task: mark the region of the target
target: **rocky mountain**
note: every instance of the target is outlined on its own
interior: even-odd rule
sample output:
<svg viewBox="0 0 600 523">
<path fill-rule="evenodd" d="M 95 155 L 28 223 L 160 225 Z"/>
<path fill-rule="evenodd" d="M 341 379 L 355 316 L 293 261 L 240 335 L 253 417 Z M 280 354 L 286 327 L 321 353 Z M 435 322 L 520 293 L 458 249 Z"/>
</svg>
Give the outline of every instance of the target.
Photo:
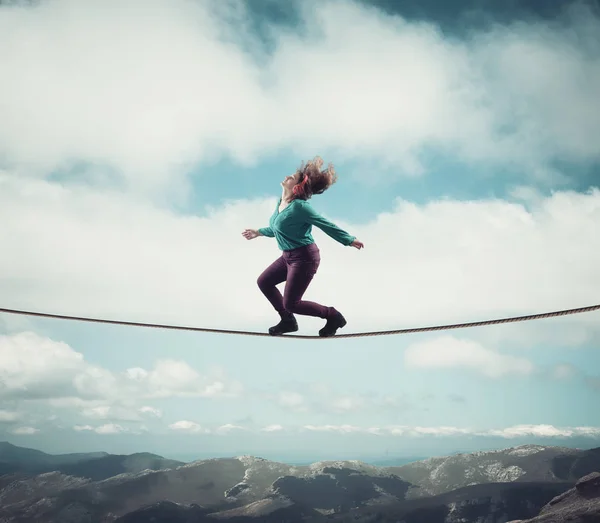
<svg viewBox="0 0 600 523">
<path fill-rule="evenodd" d="M 58 472 L 67 475 L 90 479 L 95 481 L 109 478 L 124 473 L 137 473 L 147 469 L 158 470 L 173 468 L 184 464 L 183 462 L 167 459 L 160 456 L 148 453 L 139 453 L 128 455 L 114 455 L 104 452 L 52 455 L 37 450 L 19 447 L 6 442 L 0 442 L 0 487 L 5 486 L 7 479 L 6 475 L 13 474 L 8 479 L 10 480 L 50 472 Z"/>
<path fill-rule="evenodd" d="M 184 523 L 247 522 L 353 522 L 456 523 L 503 523 L 509 520 L 533 518 L 554 498 L 574 487 L 579 474 L 599 470 L 600 449 L 584 450 L 529 445 L 502 450 L 435 458 L 399 467 L 377 467 L 357 461 L 332 461 L 296 466 L 248 456 L 204 460 L 163 469 L 127 471 L 105 478 L 106 474 L 123 466 L 123 456 L 112 457 L 117 466 L 110 464 L 111 455 L 74 463 L 70 473 L 55 471 L 29 477 L 0 477 L 0 523 L 11 523 L 34 521 L 45 523 L 105 523 L 113 520 L 122 523 L 162 522 Z M 138 466 L 164 464 L 164 459 L 150 454 L 138 454 Z M 83 463 L 107 463 L 106 468 L 99 467 L 95 473 L 76 468 Z"/>
<path fill-rule="evenodd" d="M 110 478 L 125 473 L 138 473 L 147 470 L 162 470 L 174 468 L 186 464 L 182 462 L 168 459 L 154 454 L 146 453 L 136 453 L 129 455 L 109 455 L 99 458 L 82 461 L 77 463 L 61 465 L 57 470 L 66 475 L 81 477 L 97 481 Z"/>
<path fill-rule="evenodd" d="M 454 523 L 502 523 L 515 518 L 531 517 L 537 515 L 542 507 L 552 499 L 568 490 L 573 485 L 570 483 L 490 483 L 465 487 L 439 495 L 408 500 L 375 507 L 362 507 L 349 514 L 341 514 L 324 518 L 307 519 L 306 523 L 374 523 Z"/>
<path fill-rule="evenodd" d="M 0 475 L 9 473 L 25 471 L 34 471 L 38 473 L 49 471 L 54 467 L 60 465 L 74 464 L 79 462 L 108 456 L 109 454 L 105 452 L 83 453 L 77 453 L 57 455 L 48 454 L 38 450 L 16 446 L 6 442 L 0 442 Z"/>
<path fill-rule="evenodd" d="M 600 469 L 600 448 L 589 450 L 582 450 L 563 447 L 552 447 L 536 445 L 525 445 L 501 450 L 458 454 L 446 457 L 433 458 L 397 467 L 388 467 L 387 470 L 415 485 L 408 493 L 407 498 L 414 498 L 435 495 L 454 490 L 465 486 L 499 482 L 534 482 L 575 481 L 581 476 Z"/>
<path fill-rule="evenodd" d="M 147 506 L 127 514 L 115 520 L 119 523 L 198 523 L 206 520 L 206 515 L 213 511 L 197 505 L 193 504 L 189 506 L 179 504 L 168 501 L 164 501 L 151 505 Z"/>
<path fill-rule="evenodd" d="M 600 522 L 600 473 L 594 472 L 583 477 L 576 483 L 575 487 L 552 499 L 548 504 L 543 507 L 538 516 L 525 520 L 514 520 L 509 523 L 595 523 Z"/>
<path fill-rule="evenodd" d="M 102 515 L 116 518 L 143 507 L 165 501 L 188 505 L 194 504 L 210 508 L 212 512 L 242 508 L 241 513 L 258 510 L 256 503 L 272 506 L 280 499 L 289 498 L 297 505 L 305 505 L 311 509 L 327 512 L 346 510 L 367 503 L 403 499 L 410 485 L 397 476 L 360 462 L 321 462 L 309 466 L 297 467 L 253 457 L 243 457 L 204 460 L 167 470 L 123 474 L 97 482 L 56 473 L 51 473 L 15 481 L 0 491 L 0 520 L 7 522 L 23 519 L 49 523 L 64 521 L 68 514 L 86 514 L 94 521 Z M 230 512 L 228 517 L 235 516 L 237 512 Z"/>
<path fill-rule="evenodd" d="M 325 515 L 286 496 L 271 495 L 259 501 L 234 509 L 214 512 L 201 506 L 188 506 L 171 503 L 159 503 L 137 510 L 117 519 L 116 523 L 239 523 L 404 523 L 520 523 L 598 523 L 600 519 L 600 473 L 594 473 L 580 480 L 575 488 L 570 488 L 572 483 L 494 483 L 465 487 L 442 495 L 366 506 L 336 514 Z M 512 519 L 516 517 L 532 517 L 532 519 Z"/>
</svg>

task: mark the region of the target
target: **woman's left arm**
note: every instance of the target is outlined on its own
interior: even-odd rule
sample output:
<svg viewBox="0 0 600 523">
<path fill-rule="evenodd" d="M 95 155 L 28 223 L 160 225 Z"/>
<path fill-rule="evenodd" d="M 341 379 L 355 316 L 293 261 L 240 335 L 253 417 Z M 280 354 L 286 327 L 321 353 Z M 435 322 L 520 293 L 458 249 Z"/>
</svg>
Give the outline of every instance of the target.
<svg viewBox="0 0 600 523">
<path fill-rule="evenodd" d="M 348 246 L 356 242 L 358 243 L 355 236 L 353 236 L 338 226 L 317 213 L 309 203 L 303 205 L 307 222 L 319 228 L 329 236 L 343 245 Z"/>
</svg>

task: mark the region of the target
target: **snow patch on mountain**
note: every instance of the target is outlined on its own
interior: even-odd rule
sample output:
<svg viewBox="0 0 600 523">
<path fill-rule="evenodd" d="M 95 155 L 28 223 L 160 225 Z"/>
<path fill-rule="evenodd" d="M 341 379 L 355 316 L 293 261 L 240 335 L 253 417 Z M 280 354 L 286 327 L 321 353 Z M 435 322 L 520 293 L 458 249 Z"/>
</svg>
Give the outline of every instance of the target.
<svg viewBox="0 0 600 523">
<path fill-rule="evenodd" d="M 484 470 L 487 477 L 490 482 L 509 482 L 516 481 L 520 477 L 525 474 L 525 471 L 521 468 L 517 466 L 512 466 L 504 467 L 499 461 L 494 463 L 491 463 L 484 466 Z"/>
</svg>

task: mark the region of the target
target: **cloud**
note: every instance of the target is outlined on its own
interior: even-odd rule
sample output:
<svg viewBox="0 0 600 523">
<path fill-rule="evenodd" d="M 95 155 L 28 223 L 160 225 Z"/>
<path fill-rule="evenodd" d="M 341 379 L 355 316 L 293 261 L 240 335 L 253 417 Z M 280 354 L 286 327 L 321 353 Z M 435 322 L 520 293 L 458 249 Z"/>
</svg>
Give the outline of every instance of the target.
<svg viewBox="0 0 600 523">
<path fill-rule="evenodd" d="M 75 425 L 72 429 L 78 432 L 94 432 L 101 435 L 108 435 L 119 434 L 125 432 L 129 432 L 127 428 L 121 427 L 123 426 L 116 424 L 110 423 L 95 427 L 88 425 Z"/>
<path fill-rule="evenodd" d="M 83 355 L 72 350 L 67 344 L 39 336 L 31 331 L 0 337 L 0 375 L 2 379 L 2 385 L 0 389 L 0 397 L 9 398 L 16 396 L 23 398 L 40 399 L 73 395 L 91 399 L 96 398 L 99 394 L 108 393 L 114 383 L 114 377 L 108 372 L 84 362 Z"/>
<path fill-rule="evenodd" d="M 116 400 L 124 396 L 138 399 L 180 397 L 224 397 L 235 396 L 242 386 L 237 382 L 228 383 L 221 370 L 217 369 L 217 376 L 213 378 L 201 375 L 184 361 L 170 360 L 157 360 L 153 369 L 147 370 L 139 367 L 126 369 L 123 373 L 116 373 L 87 363 L 82 355 L 65 343 L 42 337 L 30 331 L 11 335 L 0 335 L 0 375 L 3 379 L 3 386 L 0 390 L 0 396 L 34 399 L 45 399 L 66 400 L 65 404 L 86 406 L 86 400 Z M 84 409 L 83 414 L 88 417 L 107 418 L 111 416 L 124 419 L 129 418 L 140 419 L 137 411 L 133 414 L 117 406 L 101 405 Z M 144 413 L 159 414 L 153 407 L 142 407 Z"/>
<path fill-rule="evenodd" d="M 41 431 L 38 428 L 26 426 L 22 426 L 24 427 L 17 427 L 10 430 L 11 433 L 15 435 L 21 435 L 19 436 L 28 435 L 32 435 L 37 433 Z"/>
<path fill-rule="evenodd" d="M 349 433 L 364 432 L 363 428 L 351 425 L 346 424 L 342 425 L 317 425 L 319 426 L 311 425 L 306 425 L 301 428 L 308 431 L 323 432 L 332 432 Z"/>
<path fill-rule="evenodd" d="M 140 415 L 133 409 L 116 405 L 101 405 L 99 406 L 89 407 L 81 409 L 81 416 L 85 418 L 100 420 L 111 420 L 134 421 L 138 421 L 142 419 Z"/>
<path fill-rule="evenodd" d="M 205 217 L 181 216 L 122 195 L 0 176 L 0 218 L 5 225 L 0 231 L 0 240 L 5 247 L 0 263 L 0 290 L 6 302 L 17 308 L 138 321 L 259 330 L 272 324 L 274 313 L 256 286 L 256 278 L 276 255 L 272 240 L 261 238 L 246 243 L 239 234 L 246 226 L 265 223 L 272 210 L 273 200 L 234 201 L 213 210 Z M 600 287 L 600 235 L 595 233 L 600 216 L 600 191 L 594 190 L 586 194 L 559 191 L 528 210 L 520 204 L 490 199 L 466 202 L 447 200 L 420 205 L 400 200 L 393 211 L 382 213 L 369 223 L 346 226 L 372 248 L 350 252 L 314 231 L 324 259 L 311 292 L 320 302 L 338 304 L 348 319 L 347 332 L 408 327 L 478 320 L 595 304 L 594 288 Z M 539 320 L 533 325 L 502 325 L 471 329 L 472 335 L 523 347 L 566 341 L 573 347 L 591 342 L 598 331 L 595 312 L 575 316 Z M 153 370 L 136 371 L 141 382 L 156 383 L 159 375 L 175 388 L 198 383 L 189 369 L 166 362 Z M 227 256 L 207 256 L 205 244 L 218 244 L 227 240 Z M 299 334 L 316 332 L 321 322 L 312 318 L 302 318 Z M 357 293 L 345 283 L 358 275 L 370 282 Z M 209 394 L 219 391 L 218 380 L 193 392 Z M 227 278 L 198 279 L 198 267 L 206 274 L 229 274 Z M 60 367 L 79 365 L 75 355 L 65 355 Z M 80 378 L 96 392 L 92 385 L 100 381 L 93 374 Z M 401 294 L 408 305 L 399 306 L 392 298 Z M 155 274 L 170 274 L 168 287 Z M 576 334 L 570 341 L 561 338 L 562 331 Z M 32 208 L 44 220 L 31 220 Z M 70 255 L 73 244 L 78 246 L 77 257 Z M 68 274 L 71 285 L 65 287 L 63 274 Z M 203 242 L 190 242 L 190 238 L 203 238 Z M 376 307 L 364 307 L 369 303 L 382 304 Z M 244 258 L 243 268 L 236 262 Z"/>
<path fill-rule="evenodd" d="M 534 371 L 534 365 L 525 358 L 505 355 L 486 348 L 471 340 L 457 338 L 450 336 L 443 336 L 436 338 L 412 344 L 404 351 L 404 363 L 411 368 L 433 368 L 450 369 L 465 368 L 491 378 L 499 378 L 510 374 L 529 375 Z"/>
<path fill-rule="evenodd" d="M 533 438 L 573 438 L 577 437 L 600 438 L 600 427 L 588 426 L 557 426 L 550 424 L 526 424 L 495 428 L 459 427 L 455 426 L 387 425 L 376 426 L 346 423 L 300 424 L 285 425 L 274 423 L 260 427 L 246 428 L 230 424 L 210 426 L 201 424 L 190 420 L 181 420 L 168 425 L 168 429 L 173 433 L 204 435 L 225 436 L 236 430 L 242 430 L 249 434 L 273 434 L 273 437 L 285 437 L 305 434 L 342 435 L 359 435 L 394 438 L 452 438 L 461 437 L 501 438 L 509 440 Z M 71 428 L 78 432 L 93 432 L 106 435 L 125 433 L 136 435 L 149 430 L 144 425 L 133 430 L 113 423 L 98 426 L 86 425 L 76 425 Z M 22 434 L 33 434 L 31 427 L 21 427 Z"/>
<path fill-rule="evenodd" d="M 392 435 L 403 436 L 401 435 L 412 436 L 450 436 L 467 435 L 472 433 L 472 430 L 467 428 L 460 428 L 448 426 L 444 426 L 440 427 L 392 427 L 388 429 Z"/>
<path fill-rule="evenodd" d="M 90 425 L 75 425 L 73 428 L 74 430 L 79 432 L 86 431 L 91 431 L 95 429 Z"/>
<path fill-rule="evenodd" d="M 393 426 L 373 427 L 344 424 L 339 425 L 331 424 L 323 425 L 305 425 L 294 429 L 302 431 L 347 434 L 370 434 L 380 436 L 409 437 L 427 437 L 431 436 L 440 437 L 470 436 L 491 437 L 499 437 L 509 439 L 513 439 L 521 437 L 539 437 L 550 438 L 559 437 L 563 438 L 576 437 L 600 437 L 600 427 L 557 427 L 545 424 L 539 425 L 520 425 L 498 429 L 488 429 L 484 430 L 466 427 L 440 426 Z"/>
<path fill-rule="evenodd" d="M 117 11 L 110 3 L 93 0 L 82 2 L 58 0 L 37 2 L 27 8 L 0 7 L 3 74 L 0 96 L 5 102 L 0 111 L 0 156 L 19 173 L 40 175 L 82 167 L 86 173 L 78 176 L 96 182 L 119 180 L 125 187 L 157 193 L 182 190 L 185 174 L 196 165 L 210 163 L 224 154 L 249 165 L 262 156 L 289 149 L 301 155 L 318 148 L 342 158 L 389 168 L 399 175 L 417 175 L 429 169 L 422 152 L 433 149 L 487 170 L 492 167 L 515 168 L 523 177 L 556 179 L 555 159 L 586 163 L 600 159 L 600 112 L 595 97 L 600 88 L 600 20 L 594 11 L 580 6 L 567 9 L 560 23 L 530 20 L 450 38 L 429 22 L 413 23 L 349 1 L 304 2 L 299 12 L 301 30 L 268 26 L 273 51 L 266 51 L 258 35 L 251 33 L 243 3 L 223 5 L 205 2 L 127 0 Z M 315 113 L 328 124 L 315 126 Z M 43 86 L 34 78 L 45 77 Z"/>
<path fill-rule="evenodd" d="M 291 384 L 276 393 L 264 393 L 256 392 L 257 396 L 267 401 L 273 402 L 283 410 L 297 414 L 306 414 L 351 415 L 361 412 L 373 413 L 378 412 L 401 412 L 411 407 L 413 402 L 404 394 L 392 395 L 383 395 L 367 391 L 355 392 L 341 392 L 325 383 L 315 382 Z"/>
<path fill-rule="evenodd" d="M 210 433 L 210 430 L 204 428 L 197 423 L 187 420 L 183 420 L 175 422 L 169 425 L 169 429 L 179 432 L 196 434 L 200 433 L 206 434 Z"/>
<path fill-rule="evenodd" d="M 15 411 L 0 410 L 0 422 L 15 422 L 26 414 L 35 420 L 47 417 L 47 411 L 39 406 L 67 410 L 67 416 L 85 422 L 76 424 L 81 428 L 90 427 L 87 421 L 92 420 L 108 422 L 93 430 L 99 433 L 114 433 L 124 430 L 117 422 L 139 422 L 149 418 L 161 419 L 162 410 L 144 403 L 150 399 L 188 398 L 199 397 L 211 399 L 236 397 L 241 387 L 239 383 L 230 380 L 221 369 L 216 368 L 203 375 L 184 362 L 175 360 L 157 360 L 153 369 L 130 368 L 120 372 L 115 372 L 90 364 L 82 355 L 67 344 L 29 332 L 0 335 L 0 399 L 12 402 Z"/>
<path fill-rule="evenodd" d="M 0 423 L 7 423 L 14 422 L 20 419 L 20 414 L 17 412 L 0 409 Z"/>
<path fill-rule="evenodd" d="M 243 386 L 237 382 L 227 382 L 221 370 L 218 370 L 219 375 L 209 380 L 202 376 L 186 362 L 166 359 L 156 361 L 154 369 L 149 371 L 138 367 L 127 369 L 126 373 L 129 383 L 134 383 L 145 398 L 185 397 L 234 397 L 240 394 Z"/>
<path fill-rule="evenodd" d="M 545 437 L 563 437 L 586 436 L 596 437 L 600 436 L 600 428 L 596 427 L 576 427 L 558 428 L 551 425 L 520 425 L 499 430 L 490 430 L 481 434 L 491 436 L 500 436 L 506 438 L 512 438 L 528 436 Z"/>
<path fill-rule="evenodd" d="M 81 416 L 92 419 L 103 420 L 141 421 L 145 417 L 162 418 L 162 410 L 149 406 L 144 406 L 136 409 L 129 401 L 127 406 L 119 405 L 101 405 L 84 407 L 81 411 Z M 138 398 L 133 398 L 133 404 Z"/>
<path fill-rule="evenodd" d="M 121 426 L 117 424 L 106 424 L 96 428 L 95 431 L 99 434 L 117 434 L 125 431 L 125 429 Z"/>
<path fill-rule="evenodd" d="M 154 408 L 150 406 L 144 406 L 139 409 L 139 412 L 143 414 L 147 414 L 158 418 L 161 418 L 163 414 L 161 410 L 159 409 Z"/>
<path fill-rule="evenodd" d="M 231 424 L 227 424 L 220 426 L 215 429 L 215 433 L 221 435 L 225 435 L 235 431 L 244 431 L 248 430 L 248 428 L 237 425 Z"/>
<path fill-rule="evenodd" d="M 279 432 L 284 430 L 284 426 L 277 424 L 271 424 L 273 425 L 269 425 L 262 428 L 261 431 L 266 432 L 271 432 L 269 433 L 275 432 Z"/>
</svg>

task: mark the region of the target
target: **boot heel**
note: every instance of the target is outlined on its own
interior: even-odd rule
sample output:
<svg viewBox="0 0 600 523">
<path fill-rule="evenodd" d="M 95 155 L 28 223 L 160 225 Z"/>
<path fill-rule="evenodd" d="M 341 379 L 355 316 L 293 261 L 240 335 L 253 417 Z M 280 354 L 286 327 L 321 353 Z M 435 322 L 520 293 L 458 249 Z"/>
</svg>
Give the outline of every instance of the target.
<svg viewBox="0 0 600 523">
<path fill-rule="evenodd" d="M 335 335 L 337 329 L 344 327 L 347 323 L 347 322 L 343 315 L 336 310 L 334 317 L 327 320 L 326 324 L 319 332 L 319 337 L 330 337 Z"/>
</svg>

